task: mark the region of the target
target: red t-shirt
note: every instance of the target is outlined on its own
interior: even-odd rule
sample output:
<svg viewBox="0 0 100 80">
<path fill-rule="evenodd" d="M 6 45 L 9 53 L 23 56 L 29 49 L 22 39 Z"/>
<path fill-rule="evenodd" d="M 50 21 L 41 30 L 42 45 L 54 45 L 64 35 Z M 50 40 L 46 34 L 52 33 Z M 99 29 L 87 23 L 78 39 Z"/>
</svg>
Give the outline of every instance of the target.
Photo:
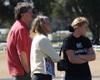
<svg viewBox="0 0 100 80">
<path fill-rule="evenodd" d="M 25 51 L 27 53 L 29 65 L 30 65 L 30 55 L 31 43 L 31 39 L 29 34 L 28 25 L 20 20 L 17 20 L 14 24 L 9 32 L 7 39 L 7 59 L 8 65 L 9 73 L 14 76 L 24 75 L 24 68 L 23 68 L 21 63 L 19 59 L 20 52 Z"/>
</svg>

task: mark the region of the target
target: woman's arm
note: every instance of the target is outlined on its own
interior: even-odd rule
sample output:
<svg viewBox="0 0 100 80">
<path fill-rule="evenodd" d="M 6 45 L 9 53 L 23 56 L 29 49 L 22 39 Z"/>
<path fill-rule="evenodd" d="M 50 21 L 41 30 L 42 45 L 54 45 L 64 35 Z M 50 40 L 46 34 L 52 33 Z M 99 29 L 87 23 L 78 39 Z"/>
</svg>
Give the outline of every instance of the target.
<svg viewBox="0 0 100 80">
<path fill-rule="evenodd" d="M 40 42 L 39 44 L 40 46 L 41 51 L 49 56 L 53 62 L 57 62 L 61 59 L 60 58 L 58 54 L 54 48 L 53 47 L 49 39 L 45 38 L 43 38 Z"/>
<path fill-rule="evenodd" d="M 85 63 L 88 61 L 86 60 L 81 59 L 78 55 L 74 55 L 73 50 L 66 50 L 66 53 L 70 62 L 74 64 L 78 64 Z"/>
<path fill-rule="evenodd" d="M 92 61 L 96 59 L 95 51 L 94 51 L 92 47 L 88 49 L 88 51 L 86 55 L 79 55 L 80 58 L 87 61 Z"/>
</svg>

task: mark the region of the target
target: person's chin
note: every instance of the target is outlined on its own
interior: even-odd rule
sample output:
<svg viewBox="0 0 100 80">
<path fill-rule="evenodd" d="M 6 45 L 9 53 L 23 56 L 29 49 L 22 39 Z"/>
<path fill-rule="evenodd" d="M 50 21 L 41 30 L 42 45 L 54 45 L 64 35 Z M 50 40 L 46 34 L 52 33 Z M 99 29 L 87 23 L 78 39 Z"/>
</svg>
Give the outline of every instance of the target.
<svg viewBox="0 0 100 80">
<path fill-rule="evenodd" d="M 31 22 L 33 20 L 31 19 L 27 22 Z"/>
</svg>

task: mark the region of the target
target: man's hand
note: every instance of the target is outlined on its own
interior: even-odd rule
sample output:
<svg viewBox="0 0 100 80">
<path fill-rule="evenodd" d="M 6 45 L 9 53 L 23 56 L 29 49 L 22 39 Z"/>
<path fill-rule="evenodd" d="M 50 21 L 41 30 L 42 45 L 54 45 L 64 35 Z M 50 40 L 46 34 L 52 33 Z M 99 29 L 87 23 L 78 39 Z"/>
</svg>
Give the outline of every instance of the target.
<svg viewBox="0 0 100 80">
<path fill-rule="evenodd" d="M 26 80 L 31 80 L 31 76 L 29 71 L 27 74 L 26 72 L 25 79 Z"/>
</svg>

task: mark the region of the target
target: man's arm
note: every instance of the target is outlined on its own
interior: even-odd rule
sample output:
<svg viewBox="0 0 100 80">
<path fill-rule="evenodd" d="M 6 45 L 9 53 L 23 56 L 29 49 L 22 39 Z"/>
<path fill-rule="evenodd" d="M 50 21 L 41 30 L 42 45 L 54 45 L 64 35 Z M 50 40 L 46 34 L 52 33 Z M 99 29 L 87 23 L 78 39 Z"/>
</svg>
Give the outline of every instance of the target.
<svg viewBox="0 0 100 80">
<path fill-rule="evenodd" d="M 16 46 L 19 57 L 21 63 L 26 73 L 28 73 L 30 68 L 29 67 L 28 58 L 27 54 L 25 50 L 27 50 L 28 38 L 30 37 L 27 35 L 27 31 L 24 29 L 20 29 L 17 34 L 18 34 L 17 37 L 17 41 Z"/>
<path fill-rule="evenodd" d="M 28 58 L 26 52 L 22 51 L 19 56 L 20 60 L 21 63 L 23 67 L 27 74 L 29 71 L 30 71 L 28 62 Z"/>
</svg>

